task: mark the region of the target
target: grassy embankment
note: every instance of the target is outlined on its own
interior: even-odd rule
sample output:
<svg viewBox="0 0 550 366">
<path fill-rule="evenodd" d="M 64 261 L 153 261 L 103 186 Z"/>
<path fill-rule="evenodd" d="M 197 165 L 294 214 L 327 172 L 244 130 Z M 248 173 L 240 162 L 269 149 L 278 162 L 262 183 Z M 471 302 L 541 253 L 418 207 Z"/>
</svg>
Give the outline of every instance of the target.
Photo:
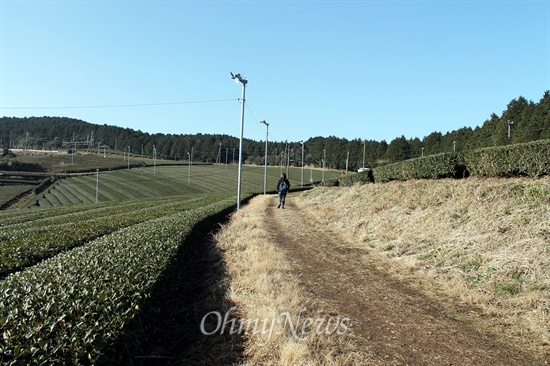
<svg viewBox="0 0 550 366">
<path fill-rule="evenodd" d="M 303 199 L 308 212 L 322 222 L 327 223 L 347 237 L 386 254 L 404 267 L 427 275 L 447 285 L 448 292 L 466 303 L 476 304 L 495 319 L 494 330 L 509 336 L 533 340 L 532 349 L 536 353 L 549 352 L 550 334 L 549 322 L 550 314 L 550 176 L 540 179 L 481 179 L 397 182 L 388 184 L 373 184 L 345 189 L 320 189 L 304 193 Z"/>
<path fill-rule="evenodd" d="M 387 257 L 387 264 L 398 278 L 415 281 L 420 287 L 435 283 L 460 304 L 477 306 L 487 315 L 487 322 L 478 324 L 483 330 L 499 334 L 510 342 L 544 358 L 550 350 L 550 330 L 548 326 L 550 314 L 550 176 L 540 179 L 482 179 L 396 182 L 385 184 L 372 184 L 347 188 L 318 188 L 293 198 L 306 213 L 353 245 L 366 246 Z M 299 279 L 282 255 L 268 245 L 269 235 L 261 226 L 264 198 L 253 206 L 247 214 L 239 212 L 235 221 L 220 234 L 219 240 L 226 253 L 233 289 L 233 299 L 241 308 L 245 317 L 274 317 L 278 304 L 284 303 L 289 311 L 299 311 L 303 305 L 311 305 L 301 292 L 297 284 Z M 250 344 L 246 351 L 252 361 L 289 363 L 297 359 L 337 363 L 343 360 L 319 349 L 332 349 L 330 343 L 319 347 L 320 342 L 338 342 L 334 338 L 326 340 L 312 339 L 305 343 L 292 344 L 292 339 L 284 337 L 267 349 Z M 422 291 L 433 294 L 432 289 L 424 287 Z"/>
</svg>

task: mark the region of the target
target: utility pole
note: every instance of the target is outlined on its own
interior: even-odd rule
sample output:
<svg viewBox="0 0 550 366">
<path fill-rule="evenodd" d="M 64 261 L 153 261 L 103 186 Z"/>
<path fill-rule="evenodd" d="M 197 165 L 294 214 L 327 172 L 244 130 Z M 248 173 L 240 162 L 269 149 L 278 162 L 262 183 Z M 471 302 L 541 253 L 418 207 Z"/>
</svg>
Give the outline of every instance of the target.
<svg viewBox="0 0 550 366">
<path fill-rule="evenodd" d="M 96 169 L 96 199 L 95 203 L 98 203 L 98 199 L 99 185 L 99 169 Z"/>
<path fill-rule="evenodd" d="M 130 169 L 130 146 L 128 146 L 128 169 Z"/>
<path fill-rule="evenodd" d="M 301 169 L 301 187 L 303 187 L 304 177 L 304 141 L 301 141 L 302 149 Z"/>
<path fill-rule="evenodd" d="M 242 162 L 243 140 L 244 123 L 245 101 L 245 95 L 246 85 L 248 81 L 239 74 L 234 75 L 231 73 L 232 77 L 238 85 L 239 81 L 242 85 L 242 93 L 241 116 L 240 136 L 239 149 L 239 156 L 238 179 L 237 202 L 237 210 L 240 209 L 241 192 L 242 170 Z"/>
<path fill-rule="evenodd" d="M 349 159 L 350 153 L 348 150 L 347 154 L 346 163 L 346 174 L 348 173 Z"/>
<path fill-rule="evenodd" d="M 283 171 L 284 159 L 284 149 L 280 155 L 281 156 L 280 165 L 280 175 L 282 176 Z"/>
<path fill-rule="evenodd" d="M 74 150 L 72 154 L 71 155 L 72 160 L 71 164 L 74 164 L 74 155 L 76 152 L 76 144 L 74 135 L 74 131 L 73 134 L 73 136 Z"/>
<path fill-rule="evenodd" d="M 86 151 L 91 152 L 92 152 L 92 151 L 94 144 L 94 131 L 92 130 L 89 143 L 88 146 L 88 150 Z"/>
<path fill-rule="evenodd" d="M 190 167 L 191 168 L 193 163 L 194 153 L 194 147 L 191 147 L 190 164 L 191 164 Z M 189 172 L 189 182 L 191 178 L 191 169 Z"/>
<path fill-rule="evenodd" d="M 508 130 L 508 138 L 510 144 L 511 136 L 511 125 L 515 124 L 514 123 L 513 121 L 509 121 L 507 122 Z"/>
<path fill-rule="evenodd" d="M 289 146 L 287 142 L 287 151 L 286 155 L 287 161 L 287 179 L 289 179 L 289 173 L 290 157 L 290 144 Z"/>
<path fill-rule="evenodd" d="M 323 163 L 322 176 L 322 180 L 324 186 L 325 180 L 325 172 L 326 156 L 326 151 L 324 148 L 323 153 Z"/>
<path fill-rule="evenodd" d="M 191 165 L 191 156 L 190 152 L 186 153 L 188 154 L 188 184 L 190 184 Z"/>
<path fill-rule="evenodd" d="M 264 120 L 262 121 L 260 121 L 260 123 L 265 125 L 266 127 L 266 134 L 265 153 L 264 173 L 264 195 L 266 194 L 267 180 L 267 169 L 268 149 L 268 135 L 269 123 L 268 123 Z"/>
<path fill-rule="evenodd" d="M 365 168 L 366 151 L 366 139 L 364 139 L 364 144 L 363 159 L 363 166 L 361 167 Z"/>
</svg>

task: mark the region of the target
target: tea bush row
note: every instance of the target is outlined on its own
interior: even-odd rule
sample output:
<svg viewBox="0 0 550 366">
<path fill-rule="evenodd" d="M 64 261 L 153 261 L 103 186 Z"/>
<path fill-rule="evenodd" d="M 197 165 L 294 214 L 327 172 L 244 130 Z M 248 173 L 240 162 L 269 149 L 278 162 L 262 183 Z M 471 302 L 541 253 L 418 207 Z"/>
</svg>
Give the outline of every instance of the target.
<svg viewBox="0 0 550 366">
<path fill-rule="evenodd" d="M 373 172 L 375 182 L 386 182 L 392 180 L 425 179 L 456 178 L 462 178 L 468 175 L 487 177 L 529 176 L 535 178 L 543 175 L 550 174 L 550 140 L 542 140 L 533 142 L 482 149 L 466 152 L 462 154 L 456 153 L 445 153 L 413 159 L 375 168 Z"/>
<path fill-rule="evenodd" d="M 349 174 L 341 178 L 338 185 L 345 186 L 351 186 L 355 184 L 361 184 L 372 183 L 374 182 L 374 178 L 373 173 L 371 169 L 367 169 L 367 170 L 354 174 Z"/>
<path fill-rule="evenodd" d="M 31 221 L 26 228 L 16 230 L 9 228 L 0 233 L 5 239 L 0 242 L 0 278 L 21 269 L 34 265 L 40 261 L 81 245 L 96 238 L 128 226 L 181 211 L 196 208 L 220 200 L 222 195 L 204 196 L 200 199 L 187 199 L 161 205 L 151 206 L 113 214 L 95 214 L 93 210 L 83 212 L 80 216 L 77 212 L 69 217 L 61 216 L 55 224 L 51 221 L 46 225 L 42 222 L 33 225 Z"/>
<path fill-rule="evenodd" d="M 236 199 L 230 198 L 215 203 L 137 224 L 101 237 L 85 245 L 56 256 L 23 271 L 10 275 L 0 282 L 0 359 L 9 364 L 94 364 L 116 339 L 124 334 L 126 325 L 138 314 L 146 299 L 151 296 L 155 283 L 161 279 L 166 269 L 175 258 L 180 246 L 191 233 L 195 225 L 208 217 L 234 207 Z"/>
<path fill-rule="evenodd" d="M 149 206 L 175 200 L 181 200 L 182 196 L 170 196 L 166 197 L 152 197 L 139 199 L 135 199 L 130 201 L 111 201 L 94 204 L 89 204 L 79 205 L 77 209 L 73 206 L 63 206 L 45 209 L 40 208 L 31 210 L 8 210 L 0 211 L 0 230 L 8 226 L 22 224 L 39 220 L 46 220 L 52 217 L 58 219 L 63 215 L 70 217 L 71 214 L 81 214 L 85 211 L 106 212 L 114 212 L 118 210 L 123 210 L 130 211 L 132 207 Z"/>
<path fill-rule="evenodd" d="M 550 174 L 550 140 L 544 140 L 512 145 L 495 148 L 487 148 L 464 153 L 464 160 L 468 170 L 473 175 L 485 177 L 504 177 L 519 176 L 523 175 L 535 178 L 543 175 Z"/>
<path fill-rule="evenodd" d="M 391 180 L 426 179 L 436 179 L 458 177 L 462 177 L 461 173 L 465 171 L 459 155 L 454 153 L 443 153 L 404 161 L 380 167 L 375 168 L 373 172 L 375 182 L 387 182 Z"/>
</svg>

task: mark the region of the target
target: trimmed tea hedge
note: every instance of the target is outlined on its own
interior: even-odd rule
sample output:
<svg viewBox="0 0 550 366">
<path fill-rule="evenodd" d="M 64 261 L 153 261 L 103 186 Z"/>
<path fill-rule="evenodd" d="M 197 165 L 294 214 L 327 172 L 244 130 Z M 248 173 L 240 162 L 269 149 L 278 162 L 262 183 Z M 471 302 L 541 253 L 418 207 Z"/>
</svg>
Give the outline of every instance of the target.
<svg viewBox="0 0 550 366">
<path fill-rule="evenodd" d="M 373 173 L 375 182 L 387 182 L 392 180 L 425 179 L 436 179 L 458 177 L 463 177 L 465 170 L 461 157 L 455 153 L 442 153 L 444 154 L 431 155 L 419 158 L 404 161 L 384 166 L 375 168 Z"/>
<path fill-rule="evenodd" d="M 550 174 L 550 140 L 542 140 L 533 142 L 477 150 L 465 153 L 464 158 L 469 172 L 473 175 L 488 177 L 507 177 L 525 175 L 535 178 L 543 175 Z"/>
<path fill-rule="evenodd" d="M 116 339 L 124 334 L 125 327 L 140 311 L 140 307 L 151 294 L 154 285 L 163 275 L 176 255 L 181 244 L 190 234 L 195 225 L 208 217 L 231 208 L 236 204 L 233 197 L 203 207 L 148 221 L 119 230 L 80 247 L 54 257 L 24 271 L 13 274 L 0 282 L 0 360 L 9 364 L 94 364 Z"/>
<path fill-rule="evenodd" d="M 221 199 L 220 194 L 191 199 L 187 197 L 155 205 L 153 201 L 143 207 L 135 207 L 135 203 L 131 204 L 132 208 L 118 207 L 107 213 L 105 209 L 89 210 L 68 215 L 53 216 L 48 218 L 0 228 L 0 278 L 15 271 L 35 264 L 42 260 L 49 258 L 63 251 L 74 248 L 96 238 L 128 226 L 181 211 L 203 206 Z"/>
<path fill-rule="evenodd" d="M 535 178 L 550 173 L 550 139 L 532 142 L 491 148 L 486 148 L 467 152 L 463 154 L 447 153 L 434 155 L 413 159 L 375 168 L 374 173 L 374 181 L 379 182 L 387 182 L 393 180 L 424 179 L 457 178 L 462 178 L 468 175 L 473 175 L 485 177 L 498 177 L 529 176 Z"/>
<path fill-rule="evenodd" d="M 369 169 L 362 172 L 349 174 L 341 178 L 340 177 L 340 182 L 339 182 L 341 186 L 352 186 L 355 184 L 362 184 L 373 183 L 374 179 L 372 170 Z"/>
</svg>

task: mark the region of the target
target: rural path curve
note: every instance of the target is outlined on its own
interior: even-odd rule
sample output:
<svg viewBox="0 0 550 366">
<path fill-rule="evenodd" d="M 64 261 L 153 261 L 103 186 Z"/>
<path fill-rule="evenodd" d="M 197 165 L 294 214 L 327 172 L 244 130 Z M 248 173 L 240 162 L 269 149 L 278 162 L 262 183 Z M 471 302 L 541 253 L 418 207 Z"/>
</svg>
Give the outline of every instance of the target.
<svg viewBox="0 0 550 366">
<path fill-rule="evenodd" d="M 369 350 L 383 363 L 398 365 L 540 365 L 523 351 L 502 343 L 495 336 L 476 330 L 476 317 L 483 317 L 479 312 L 456 303 L 452 299 L 442 298 L 436 300 L 418 291 L 406 280 L 395 277 L 365 248 L 344 245 L 343 240 L 328 227 L 323 227 L 301 209 L 299 200 L 291 197 L 284 210 L 272 205 L 266 207 L 267 213 L 266 228 L 271 232 L 275 244 L 285 252 L 296 271 L 300 272 L 303 284 L 313 297 L 329 305 L 339 315 L 351 317 L 352 322 L 351 331 L 368 344 Z"/>
</svg>

